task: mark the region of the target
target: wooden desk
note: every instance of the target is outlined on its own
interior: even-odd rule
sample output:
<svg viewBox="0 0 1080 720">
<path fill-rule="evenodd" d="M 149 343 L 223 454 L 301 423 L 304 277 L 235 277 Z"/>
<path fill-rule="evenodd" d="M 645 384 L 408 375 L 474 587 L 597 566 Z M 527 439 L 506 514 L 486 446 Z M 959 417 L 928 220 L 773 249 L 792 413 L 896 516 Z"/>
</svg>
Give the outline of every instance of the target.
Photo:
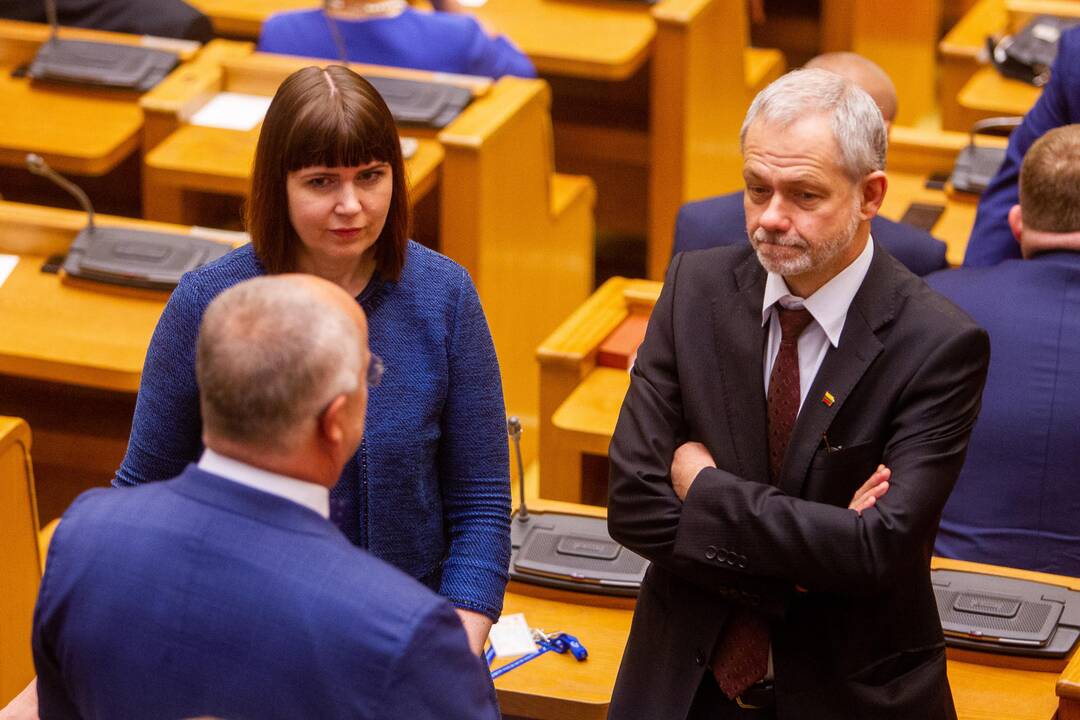
<svg viewBox="0 0 1080 720">
<path fill-rule="evenodd" d="M 0 413 L 25 417 L 35 433 L 35 470 L 42 523 L 62 512 L 75 494 L 89 486 L 106 484 L 117 468 L 125 450 L 145 352 L 167 296 L 154 299 L 129 297 L 62 284 L 58 275 L 41 273 L 40 267 L 47 256 L 64 252 L 85 221 L 84 213 L 0 201 L 0 253 L 19 255 L 19 262 L 0 290 Z M 186 228 L 100 215 L 99 224 L 187 232 Z"/>
<path fill-rule="evenodd" d="M 1041 93 L 1041 89 L 1018 80 L 1003 78 L 994 67 L 984 67 L 976 72 L 962 87 L 956 99 L 960 121 L 969 128 L 977 121 L 988 117 L 1025 115 L 1037 101 Z"/>
<path fill-rule="evenodd" d="M 567 656 L 550 653 L 495 680 L 501 708 L 508 715 L 549 720 L 568 718 L 603 719 L 606 715 L 632 618 L 633 601 L 542 589 L 512 582 L 505 597 L 504 613 L 524 612 L 529 625 L 551 631 L 564 630 L 578 636 L 589 652 L 589 659 L 580 663 Z M 1066 672 L 1019 669 L 1023 659 L 968 653 L 959 655 L 948 650 L 948 676 L 959 719 L 964 720 L 1052 720 L 1061 702 L 1058 720 L 1075 720 L 1075 716 L 1067 715 L 1079 694 L 1080 653 L 1075 653 Z M 932 568 L 964 570 L 1039 580 L 1080 589 L 1080 580 L 933 557 Z M 605 516 L 601 508 L 533 499 L 529 509 L 574 512 L 595 516 Z"/>
<path fill-rule="evenodd" d="M 417 195 L 430 191 L 437 180 L 438 247 L 469 270 L 482 300 L 500 361 L 508 411 L 519 416 L 529 432 L 523 435 L 527 459 L 535 454 L 539 378 L 533 351 L 542 338 L 587 297 L 593 282 L 593 204 L 596 192 L 588 178 L 554 173 L 549 90 L 545 82 L 509 77 L 496 81 L 459 77 L 452 81 L 471 87 L 476 98 L 462 114 L 440 132 L 426 131 L 429 138 L 407 166 Z M 220 90 L 271 95 L 283 79 L 298 68 L 323 61 L 258 53 L 238 53 L 214 63 L 201 63 L 152 91 L 143 100 L 149 130 L 166 136 L 146 158 L 144 197 L 149 218 L 196 223 L 187 202 L 190 191 L 244 193 L 258 131 L 247 133 L 192 127 L 185 121 Z M 362 72 L 436 79 L 444 77 L 418 71 L 356 66 Z"/>
<path fill-rule="evenodd" d="M 940 73 L 939 99 L 942 115 L 942 127 L 947 130 L 964 132 L 971 128 L 957 101 L 958 95 L 969 79 L 988 62 L 986 55 L 986 36 L 997 36 L 1004 32 L 1008 21 L 1005 0 L 978 0 L 964 16 L 945 36 L 938 45 Z"/>
<path fill-rule="evenodd" d="M 38 48 L 49 36 L 48 25 L 2 20 L 0 24 L 0 165 L 25 168 L 25 155 L 30 152 L 41 154 L 56 171 L 97 177 L 111 171 L 138 147 L 143 118 L 137 93 L 79 88 L 32 82 L 27 78 L 11 77 L 12 70 L 31 61 Z M 146 38 L 124 34 L 63 27 L 61 38 L 110 42 L 134 45 L 147 44 Z M 179 53 L 182 60 L 188 60 L 196 54 L 198 46 L 192 43 L 154 39 L 155 44 L 163 44 Z"/>
<path fill-rule="evenodd" d="M 686 201 L 737 188 L 742 181 L 738 134 L 746 107 L 755 94 L 784 71 L 784 57 L 777 51 L 748 48 L 748 25 L 744 3 L 725 0 L 662 0 L 654 6 L 622 0 L 490 0 L 473 12 L 489 26 L 513 39 L 555 87 L 557 108 L 555 135 L 559 169 L 594 177 L 601 188 L 601 227 L 648 236 L 649 276 L 661 278 L 670 255 L 671 235 L 679 206 Z M 301 0 L 196 0 L 195 5 L 210 15 L 219 30 L 255 37 L 262 19 L 276 11 L 318 5 Z"/>
</svg>

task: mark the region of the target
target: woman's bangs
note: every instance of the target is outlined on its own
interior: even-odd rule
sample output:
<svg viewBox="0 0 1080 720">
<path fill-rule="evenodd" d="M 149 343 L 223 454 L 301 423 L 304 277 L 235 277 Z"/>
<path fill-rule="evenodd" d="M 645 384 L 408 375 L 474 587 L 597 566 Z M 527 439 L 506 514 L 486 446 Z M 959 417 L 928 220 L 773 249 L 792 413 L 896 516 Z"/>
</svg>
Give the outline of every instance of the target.
<svg viewBox="0 0 1080 720">
<path fill-rule="evenodd" d="M 347 109 L 335 104 L 313 107 L 300 118 L 292 130 L 283 160 L 286 172 L 292 172 L 310 166 L 341 167 L 357 167 L 374 161 L 389 162 L 392 156 L 389 148 L 385 147 L 385 139 L 378 137 L 377 124 L 370 118 L 361 113 L 349 113 Z"/>
</svg>

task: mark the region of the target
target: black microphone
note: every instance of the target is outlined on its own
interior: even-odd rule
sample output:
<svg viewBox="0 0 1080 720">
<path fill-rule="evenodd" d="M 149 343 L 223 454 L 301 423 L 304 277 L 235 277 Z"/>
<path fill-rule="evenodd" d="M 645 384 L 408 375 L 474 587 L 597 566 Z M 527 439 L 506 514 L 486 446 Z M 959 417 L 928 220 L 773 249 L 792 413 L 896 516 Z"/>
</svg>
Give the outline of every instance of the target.
<svg viewBox="0 0 1080 720">
<path fill-rule="evenodd" d="M 229 244 L 180 234 L 149 231 L 123 227 L 98 227 L 95 222 L 95 212 L 86 193 L 75 184 L 52 169 L 40 155 L 31 153 L 26 156 L 27 169 L 33 174 L 47 178 L 73 196 L 88 216 L 87 226 L 80 231 L 69 247 L 62 269 L 69 277 L 123 286 L 154 290 L 173 290 L 184 273 L 222 256 L 231 249 Z"/>
<path fill-rule="evenodd" d="M 55 0 L 45 0 L 45 8 L 47 21 L 50 26 L 50 36 L 49 41 L 53 42 L 57 40 L 59 32 L 59 24 L 57 8 Z"/>
<path fill-rule="evenodd" d="M 529 514 L 527 508 L 525 494 L 525 486 L 523 464 L 520 443 L 522 428 L 520 421 L 516 416 L 510 416 L 507 421 L 507 428 L 508 434 L 513 442 L 514 446 L 519 479 L 519 491 L 520 503 L 517 518 L 518 522 L 526 522 L 529 518 Z"/>
</svg>

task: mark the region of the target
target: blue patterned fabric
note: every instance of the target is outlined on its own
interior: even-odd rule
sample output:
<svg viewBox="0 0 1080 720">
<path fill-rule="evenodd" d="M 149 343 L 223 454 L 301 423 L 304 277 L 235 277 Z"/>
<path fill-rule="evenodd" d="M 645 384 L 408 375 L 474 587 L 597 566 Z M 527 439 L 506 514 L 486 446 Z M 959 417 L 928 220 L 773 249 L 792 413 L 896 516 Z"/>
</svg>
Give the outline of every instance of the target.
<svg viewBox="0 0 1080 720">
<path fill-rule="evenodd" d="M 328 521 L 301 505 L 189 466 L 175 479 L 124 491 L 96 489 L 82 495 L 67 511 L 53 539 L 35 613 L 32 639 L 41 718 L 55 719 L 223 717 L 230 718 L 348 720 L 497 720 L 494 691 L 480 659 L 470 652 L 462 625 L 448 603 L 395 569 L 348 544 Z"/>
<path fill-rule="evenodd" d="M 341 483 L 353 489 L 350 519 L 340 525 L 352 541 L 438 591 L 456 605 L 498 618 L 508 574 L 510 491 L 504 408 L 497 358 L 475 287 L 464 269 L 442 255 L 410 241 L 405 266 L 397 283 L 374 278 L 358 299 L 368 317 L 370 350 L 384 359 L 386 370 L 380 385 L 370 389 L 364 442 L 343 473 Z M 113 482 L 118 488 L 171 478 L 201 454 L 201 423 L 194 369 L 195 340 L 204 309 L 217 294 L 236 283 L 265 273 L 250 244 L 184 276 L 165 308 L 148 349 L 127 454 Z"/>
<path fill-rule="evenodd" d="M 504 75 L 535 78 L 536 72 L 530 60 L 504 36 L 490 37 L 473 17 L 462 14 L 434 12 L 430 13 L 407 9 L 395 17 L 360 20 L 334 20 L 350 61 L 499 78 Z M 326 16 L 321 9 L 276 13 L 263 24 L 258 44 L 259 51 L 340 60 L 339 51 Z"/>
</svg>

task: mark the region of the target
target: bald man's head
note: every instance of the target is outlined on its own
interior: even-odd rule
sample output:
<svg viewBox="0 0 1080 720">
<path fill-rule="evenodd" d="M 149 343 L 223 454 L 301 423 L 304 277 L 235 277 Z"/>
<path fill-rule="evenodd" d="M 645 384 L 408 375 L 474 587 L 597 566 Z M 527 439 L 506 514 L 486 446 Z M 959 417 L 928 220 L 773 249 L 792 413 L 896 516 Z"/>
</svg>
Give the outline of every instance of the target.
<svg viewBox="0 0 1080 720">
<path fill-rule="evenodd" d="M 277 275 L 257 278 L 240 283 L 217 296 L 204 314 L 197 346 L 196 370 L 205 436 L 245 447 L 287 450 L 313 426 L 323 408 L 336 397 L 359 390 L 367 355 L 367 323 L 356 301 L 338 286 L 310 275 Z"/>
<path fill-rule="evenodd" d="M 865 57 L 852 52 L 833 52 L 817 56 L 806 63 L 805 67 L 821 69 L 836 73 L 857 84 L 871 96 L 881 111 L 887 126 L 891 126 L 896 116 L 898 103 L 895 85 L 882 68 Z"/>
</svg>

